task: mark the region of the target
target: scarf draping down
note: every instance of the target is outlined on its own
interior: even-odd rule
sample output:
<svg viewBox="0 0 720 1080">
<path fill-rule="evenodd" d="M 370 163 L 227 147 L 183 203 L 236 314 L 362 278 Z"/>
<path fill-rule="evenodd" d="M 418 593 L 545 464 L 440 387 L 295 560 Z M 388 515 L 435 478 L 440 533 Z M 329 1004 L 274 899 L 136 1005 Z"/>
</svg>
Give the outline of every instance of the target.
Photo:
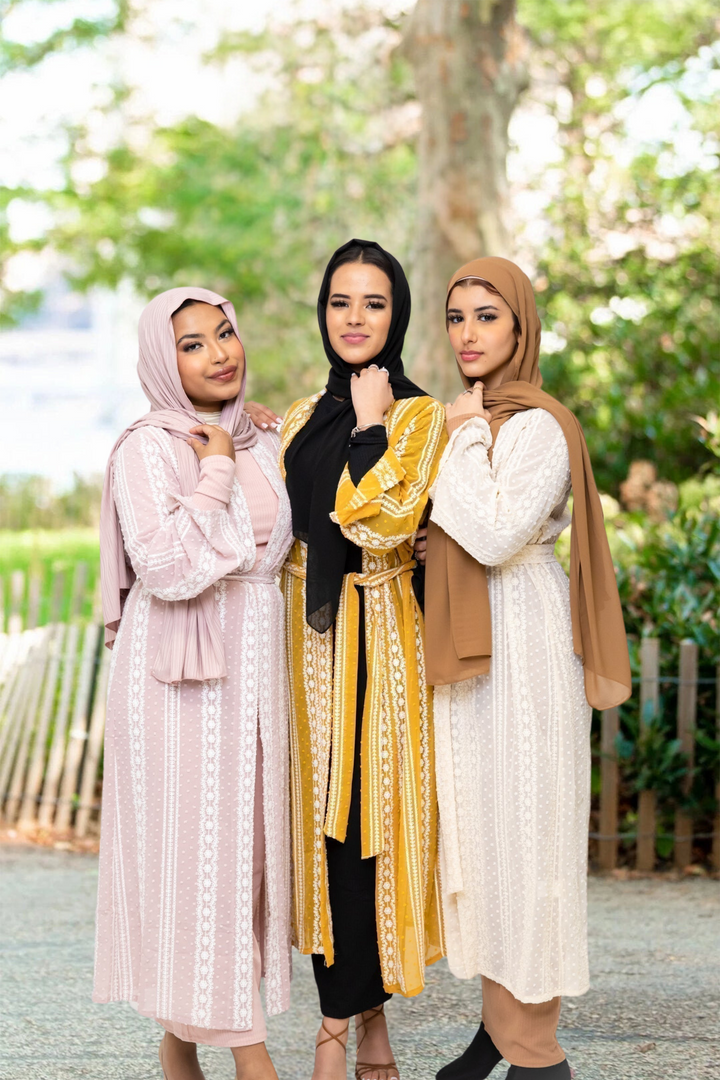
<svg viewBox="0 0 720 1080">
<path fill-rule="evenodd" d="M 564 404 L 542 390 L 539 357 L 541 327 L 531 283 L 517 265 L 503 258 L 485 257 L 461 266 L 449 283 L 447 296 L 461 279 L 477 278 L 490 282 L 515 313 L 520 327 L 517 349 L 500 386 L 483 394 L 484 405 L 492 415 L 490 427 L 494 445 L 500 427 L 515 413 L 536 408 L 546 409 L 560 424 L 568 446 L 573 497 L 570 572 L 570 595 L 574 652 L 583 659 L 586 697 L 592 707 L 604 710 L 622 703 L 631 694 L 631 675 L 623 616 L 599 497 L 583 432 L 578 420 Z M 441 686 L 489 672 L 492 649 L 491 619 L 486 569 L 431 520 L 428 534 L 426 573 L 426 662 L 428 683 Z M 462 375 L 466 388 L 473 383 Z"/>
<path fill-rule="evenodd" d="M 375 242 L 353 239 L 336 251 L 328 263 L 318 297 L 317 316 L 324 349 L 331 366 L 325 396 L 287 448 L 285 455 L 286 483 L 292 509 L 294 534 L 307 542 L 306 621 L 317 632 L 324 633 L 333 625 L 338 611 L 348 548 L 351 544 L 330 517 L 334 510 L 338 486 L 349 457 L 350 437 L 357 420 L 351 397 L 351 375 L 359 369 L 342 360 L 332 347 L 327 330 L 326 311 L 331 280 L 339 258 L 347 249 L 355 246 L 383 251 L 393 267 L 394 275 L 391 324 L 385 346 L 371 362 L 387 369 L 395 400 L 427 395 L 405 376 L 401 354 L 410 316 L 411 300 L 408 282 L 399 262 Z M 307 533 L 298 526 L 307 521 Z"/>
<path fill-rule="evenodd" d="M 117 450 L 132 431 L 148 426 L 163 428 L 176 440 L 181 496 L 191 497 L 199 482 L 200 462 L 189 443 L 190 429 L 204 422 L 185 393 L 178 373 L 176 348 L 171 316 L 188 298 L 220 307 L 239 338 L 236 315 L 233 305 L 220 295 L 201 287 L 179 287 L 161 293 L 144 308 L 139 321 L 139 350 L 138 373 L 143 389 L 151 404 L 151 411 L 125 429 L 112 449 L 104 477 L 100 521 L 101 586 L 106 646 L 112 648 L 118 631 L 124 603 L 136 576 L 126 559 L 122 533 L 113 495 L 114 468 Z M 221 678 L 227 675 L 223 637 L 216 605 L 214 586 L 210 586 L 198 596 L 188 600 L 164 601 L 164 614 L 160 644 L 152 669 L 153 677 L 164 683 Z M 257 441 L 257 430 L 243 409 L 247 367 L 237 398 L 223 403 L 219 424 L 232 435 L 236 451 L 248 448 Z"/>
</svg>

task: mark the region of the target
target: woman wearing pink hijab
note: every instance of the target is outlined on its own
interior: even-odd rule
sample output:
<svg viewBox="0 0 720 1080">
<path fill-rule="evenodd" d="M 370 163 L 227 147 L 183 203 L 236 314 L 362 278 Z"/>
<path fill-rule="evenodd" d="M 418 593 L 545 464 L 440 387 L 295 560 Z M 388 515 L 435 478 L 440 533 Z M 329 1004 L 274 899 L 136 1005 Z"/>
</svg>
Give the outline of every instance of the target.
<svg viewBox="0 0 720 1080">
<path fill-rule="evenodd" d="M 107 716 L 94 1001 L 126 1001 L 166 1029 L 159 1053 L 166 1080 L 202 1079 L 195 1044 L 231 1047 L 239 1079 L 276 1080 L 265 1045 L 266 1031 L 259 994 L 260 975 L 264 973 L 267 1012 L 274 1015 L 288 1008 L 290 971 L 287 689 L 284 656 L 283 601 L 275 580 L 292 540 L 289 504 L 277 465 L 277 435 L 256 429 L 243 409 L 247 373 L 233 306 L 221 296 L 201 288 L 174 288 L 155 298 L 140 316 L 138 373 L 152 410 L 124 432 L 111 453 L 106 473 L 101 516 L 101 570 L 107 646 L 113 649 Z"/>
</svg>

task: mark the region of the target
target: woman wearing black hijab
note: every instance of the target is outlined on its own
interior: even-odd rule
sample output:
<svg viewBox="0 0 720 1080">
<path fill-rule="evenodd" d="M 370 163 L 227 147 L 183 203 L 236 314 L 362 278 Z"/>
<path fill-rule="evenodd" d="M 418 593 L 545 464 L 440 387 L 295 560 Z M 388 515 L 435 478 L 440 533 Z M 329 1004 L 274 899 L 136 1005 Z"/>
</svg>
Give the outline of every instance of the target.
<svg viewBox="0 0 720 1080">
<path fill-rule="evenodd" d="M 316 1044 L 315 1078 L 344 1077 L 349 1018 L 356 1016 L 358 1080 L 392 1080 L 399 1075 L 388 1042 L 382 1007 L 391 994 L 417 995 L 424 986 L 424 967 L 442 955 L 436 872 L 437 822 L 430 699 L 424 675 L 422 615 L 412 587 L 412 542 L 423 517 L 445 440 L 444 409 L 404 376 L 401 353 L 410 314 L 410 290 L 400 263 L 375 243 L 353 240 L 336 251 L 327 268 L 318 299 L 318 321 L 330 369 L 326 390 L 292 405 L 283 424 L 282 461 L 291 502 L 295 542 L 284 571 L 291 694 L 291 752 L 295 945 L 311 955 L 324 1019 Z"/>
</svg>

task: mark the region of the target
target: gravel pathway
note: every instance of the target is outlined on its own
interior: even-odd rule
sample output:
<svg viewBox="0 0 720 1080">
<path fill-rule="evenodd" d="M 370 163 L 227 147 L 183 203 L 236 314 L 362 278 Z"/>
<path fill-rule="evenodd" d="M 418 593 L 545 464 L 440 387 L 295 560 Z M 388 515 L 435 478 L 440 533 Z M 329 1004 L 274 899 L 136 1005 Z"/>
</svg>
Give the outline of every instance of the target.
<svg viewBox="0 0 720 1080">
<path fill-rule="evenodd" d="M 559 1038 L 580 1080 L 719 1080 L 720 1067 L 720 882 L 704 879 L 673 881 L 663 879 L 619 880 L 593 877 L 590 881 L 590 917 L 592 990 L 584 997 L 564 1001 Z M 125 1005 L 97 1006 L 90 1003 L 97 857 L 22 846 L 0 846 L 0 1080 L 160 1080 L 156 1051 L 160 1029 Z M 429 970 L 426 993 L 413 1000 L 394 999 L 388 1006 L 395 1052 L 404 1080 L 433 1080 L 436 1069 L 466 1046 L 479 1022 L 479 983 L 455 980 L 443 961 Z M 310 1080 L 313 1036 L 320 1019 L 308 957 L 296 957 L 292 1010 L 269 1021 L 269 1047 L 281 1080 Z M 207 1080 L 234 1080 L 229 1051 L 207 1050 L 201 1053 Z M 507 1069 L 503 1063 L 492 1073 L 492 1080 L 503 1080 Z"/>
</svg>

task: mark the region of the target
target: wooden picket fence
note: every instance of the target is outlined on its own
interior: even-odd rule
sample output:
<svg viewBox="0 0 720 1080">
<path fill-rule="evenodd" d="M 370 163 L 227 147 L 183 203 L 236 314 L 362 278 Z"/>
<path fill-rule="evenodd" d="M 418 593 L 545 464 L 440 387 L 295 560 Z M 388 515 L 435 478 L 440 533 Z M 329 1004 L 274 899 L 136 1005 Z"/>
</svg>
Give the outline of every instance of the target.
<svg viewBox="0 0 720 1080">
<path fill-rule="evenodd" d="M 60 602 L 50 603 L 50 623 L 36 627 L 32 616 L 39 608 L 39 587 L 30 580 L 25 597 L 25 582 L 16 571 L 12 580 L 8 632 L 0 632 L 0 825 L 24 830 L 42 829 L 71 834 L 80 839 L 99 831 L 102 751 L 110 654 L 102 645 L 102 629 L 98 616 L 84 624 L 79 619 L 88 569 L 81 564 L 76 568 L 68 623 L 56 621 Z M 655 793 L 645 790 L 638 795 L 636 832 L 619 832 L 621 768 L 616 751 L 620 712 L 613 708 L 601 714 L 601 785 L 597 831 L 589 834 L 596 844 L 599 867 L 609 871 L 617 868 L 620 843 L 635 842 L 635 869 L 648 872 L 656 867 L 657 814 Z M 679 650 L 677 735 L 692 765 L 695 739 L 698 678 L 698 647 L 693 641 L 682 641 Z M 658 712 L 661 685 L 659 640 L 648 638 L 641 641 L 639 693 L 640 717 L 646 719 Z M 692 863 L 693 820 L 680 810 L 675 814 L 673 855 L 676 866 L 683 868 Z M 713 868 L 720 870 L 720 809 L 712 831 Z M 720 740 L 720 691 L 717 695 L 717 733 Z M 59 596 L 63 586 L 53 583 L 54 595 Z M 716 783 L 716 797 L 720 808 L 720 782 Z M 23 629 L 22 609 L 30 626 Z"/>
<path fill-rule="evenodd" d="M 83 838 L 99 831 L 100 781 L 110 652 L 104 648 L 97 613 L 92 621 L 83 624 L 80 619 L 88 580 L 88 565 L 77 563 L 73 577 L 68 622 L 58 621 L 66 582 L 62 574 L 56 574 L 51 583 L 48 624 L 37 626 L 42 583 L 38 576 L 15 571 L 10 578 L 7 632 L 0 632 L 0 825 L 30 832 L 38 829 Z M 0 601 L 0 631 L 4 631 L 5 607 Z"/>
<path fill-rule="evenodd" d="M 654 791 L 641 791 L 637 798 L 636 832 L 619 833 L 619 799 L 621 770 L 616 751 L 616 741 L 619 731 L 619 710 L 615 708 L 601 713 L 601 778 L 599 820 L 599 832 L 589 834 L 597 843 L 598 862 L 601 869 L 612 870 L 618 866 L 618 848 L 621 841 L 635 840 L 635 869 L 646 872 L 655 869 L 657 858 L 657 800 Z M 694 760 L 698 681 L 698 646 L 693 640 L 680 642 L 676 723 L 677 737 L 692 769 Z M 660 643 L 658 639 L 644 638 L 640 645 L 640 661 L 639 700 L 641 725 L 658 712 L 660 701 L 660 684 L 669 680 L 660 676 Z M 692 863 L 693 840 L 701 838 L 693 832 L 693 819 L 683 810 L 675 812 L 673 839 L 673 856 L 676 867 L 683 869 Z M 720 870 L 720 781 L 716 780 L 715 795 L 718 810 L 711 835 L 703 834 L 703 838 L 712 840 L 712 861 L 714 869 Z M 716 731 L 720 740 L 720 664 L 716 673 Z M 693 780 L 689 773 L 686 782 L 686 791 Z"/>
</svg>

